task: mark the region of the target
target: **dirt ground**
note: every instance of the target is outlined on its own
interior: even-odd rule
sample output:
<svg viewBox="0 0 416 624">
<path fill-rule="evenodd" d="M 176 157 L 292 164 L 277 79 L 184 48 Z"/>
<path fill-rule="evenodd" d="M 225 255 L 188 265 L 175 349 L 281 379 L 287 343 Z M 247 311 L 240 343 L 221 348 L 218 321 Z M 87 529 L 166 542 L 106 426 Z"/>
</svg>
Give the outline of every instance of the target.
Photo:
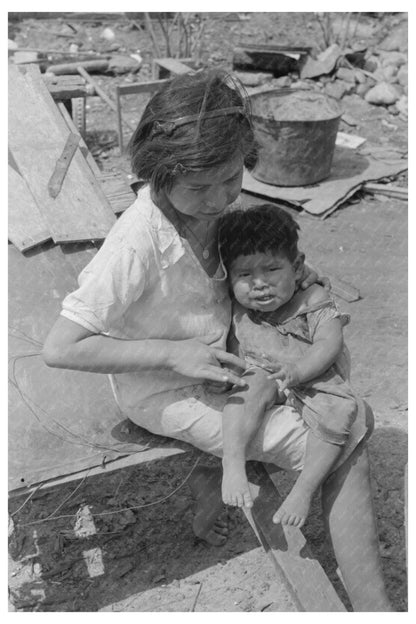
<svg viewBox="0 0 416 624">
<path fill-rule="evenodd" d="M 192 500 L 186 486 L 170 497 L 192 468 L 198 455 L 189 453 L 46 490 L 25 503 L 24 498 L 10 500 L 12 523 L 10 541 L 9 587 L 10 611 L 206 611 L 296 611 L 295 606 L 239 510 L 230 511 L 231 536 L 225 546 L 211 549 L 194 538 L 191 530 Z M 370 442 L 373 486 L 382 558 L 388 592 L 396 611 L 407 611 L 406 561 L 404 519 L 404 472 L 407 459 L 407 205 L 404 200 L 358 193 L 325 220 L 295 212 L 301 228 L 302 247 L 311 263 L 323 274 L 330 274 L 359 289 L 362 298 L 351 303 L 339 299 L 340 306 L 353 317 L 345 335 L 352 355 L 352 381 L 357 391 L 375 410 L 376 428 Z M 239 20 L 213 17 L 206 23 L 200 56 L 205 64 L 231 67 L 232 47 L 240 41 L 317 46 L 321 41 L 320 29 L 309 13 L 252 13 Z M 390 146 L 407 150 L 407 123 L 381 106 L 370 106 L 357 96 L 345 96 L 342 105 L 359 123 L 352 130 L 344 124 L 339 129 L 366 137 L 368 147 Z M 118 152 L 115 114 L 99 97 L 89 97 L 87 111 L 87 144 L 102 169 L 129 172 L 128 158 Z M 121 53 L 153 51 L 146 31 L 135 29 L 121 18 L 111 22 L 72 22 L 85 46 L 104 53 L 110 43 L 101 37 L 105 27 L 112 27 Z M 68 32 L 67 19 L 28 19 L 10 24 L 10 36 L 21 46 L 67 50 L 71 39 L 58 34 Z M 304 530 L 314 552 L 349 609 L 348 601 L 336 572 L 336 564 L 324 532 L 317 496 Z M 110 96 L 115 85 L 147 78 L 144 74 L 93 77 Z M 131 96 L 123 99 L 123 113 L 130 122 L 137 121 L 145 102 Z M 376 16 L 386 34 L 398 15 Z M 393 184 L 407 187 L 407 174 L 396 177 Z M 282 478 L 282 493 L 291 488 L 289 477 Z M 244 204 L 260 201 L 243 193 Z M 218 465 L 218 459 L 204 457 L 204 463 Z M 143 505 L 140 509 L 119 511 Z M 60 519 L 49 520 L 51 513 Z"/>
</svg>

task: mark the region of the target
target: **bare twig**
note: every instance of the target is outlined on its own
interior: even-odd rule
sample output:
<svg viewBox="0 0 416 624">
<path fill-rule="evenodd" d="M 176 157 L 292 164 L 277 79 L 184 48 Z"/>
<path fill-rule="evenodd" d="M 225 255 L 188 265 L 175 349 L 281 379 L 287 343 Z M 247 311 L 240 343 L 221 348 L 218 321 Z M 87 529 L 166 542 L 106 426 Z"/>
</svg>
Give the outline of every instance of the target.
<svg viewBox="0 0 416 624">
<path fill-rule="evenodd" d="M 150 13 L 144 13 L 146 24 L 146 29 L 147 29 L 150 36 L 151 37 L 155 52 L 157 57 L 161 57 L 161 53 L 158 44 L 153 28 L 149 14 Z"/>
<path fill-rule="evenodd" d="M 348 40 L 348 36 L 350 24 L 351 17 L 352 13 L 348 11 L 346 19 L 346 23 L 341 41 L 340 46 L 343 50 Z"/>
<path fill-rule="evenodd" d="M 354 40 L 355 37 L 357 32 L 358 25 L 360 20 L 361 12 L 358 12 L 357 15 L 353 31 L 351 36 L 351 40 Z"/>
<path fill-rule="evenodd" d="M 162 17 L 158 16 L 158 22 L 159 24 L 165 39 L 166 45 L 166 56 L 171 57 L 170 38 L 167 31 Z"/>
<path fill-rule="evenodd" d="M 315 15 L 322 32 L 323 37 L 324 41 L 324 46 L 327 47 L 328 45 L 328 37 L 326 24 L 327 20 L 327 16 L 324 15 L 323 17 L 318 13 L 315 14 Z"/>
<path fill-rule="evenodd" d="M 198 590 L 195 597 L 191 608 L 190 611 L 193 612 L 195 611 L 195 608 L 200 594 L 202 589 L 202 582 L 200 582 Z"/>
</svg>

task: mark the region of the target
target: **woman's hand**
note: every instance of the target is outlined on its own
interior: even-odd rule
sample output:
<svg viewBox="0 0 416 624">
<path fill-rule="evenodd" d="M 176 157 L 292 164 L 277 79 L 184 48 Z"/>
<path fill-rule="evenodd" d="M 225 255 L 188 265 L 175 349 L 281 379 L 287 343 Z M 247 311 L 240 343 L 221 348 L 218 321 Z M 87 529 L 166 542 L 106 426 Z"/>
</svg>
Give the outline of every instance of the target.
<svg viewBox="0 0 416 624">
<path fill-rule="evenodd" d="M 244 360 L 212 345 L 218 340 L 219 336 L 218 332 L 210 334 L 193 339 L 173 342 L 171 344 L 169 360 L 168 364 L 171 369 L 185 376 L 202 380 L 206 380 L 216 382 L 229 382 L 241 387 L 245 387 L 246 383 L 238 374 L 232 371 L 229 367 L 235 367 L 244 371 L 246 367 Z"/>
<path fill-rule="evenodd" d="M 300 286 L 304 290 L 311 286 L 312 284 L 317 283 L 321 284 L 325 290 L 330 291 L 331 285 L 329 278 L 325 277 L 320 277 L 316 271 L 307 265 L 305 263 L 303 266 L 303 272 L 301 277 Z"/>
</svg>

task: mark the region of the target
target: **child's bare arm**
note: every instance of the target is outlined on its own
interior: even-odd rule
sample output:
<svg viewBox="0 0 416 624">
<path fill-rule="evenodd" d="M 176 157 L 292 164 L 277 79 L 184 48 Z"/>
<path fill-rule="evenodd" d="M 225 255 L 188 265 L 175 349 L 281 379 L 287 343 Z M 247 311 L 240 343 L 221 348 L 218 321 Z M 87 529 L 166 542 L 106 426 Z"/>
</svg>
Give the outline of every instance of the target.
<svg viewBox="0 0 416 624">
<path fill-rule="evenodd" d="M 305 355 L 300 359 L 295 362 L 276 362 L 273 366 L 275 372 L 270 375 L 269 378 L 282 380 L 282 389 L 293 387 L 311 380 L 323 373 L 333 364 L 341 351 L 343 346 L 343 338 L 341 322 L 339 318 L 329 319 L 317 327 L 312 344 Z"/>
</svg>

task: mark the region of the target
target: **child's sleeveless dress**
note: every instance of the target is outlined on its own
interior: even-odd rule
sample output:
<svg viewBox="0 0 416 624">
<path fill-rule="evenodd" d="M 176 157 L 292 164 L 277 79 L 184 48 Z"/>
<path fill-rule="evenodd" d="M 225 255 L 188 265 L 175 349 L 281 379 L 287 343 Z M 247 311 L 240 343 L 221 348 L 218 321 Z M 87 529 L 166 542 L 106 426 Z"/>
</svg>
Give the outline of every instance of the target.
<svg viewBox="0 0 416 624">
<path fill-rule="evenodd" d="M 331 297 L 315 306 L 306 307 L 279 324 L 267 322 L 263 319 L 268 318 L 264 313 L 244 309 L 237 302 L 234 307 L 233 320 L 233 331 L 239 343 L 240 355 L 250 364 L 274 372 L 269 362 L 273 361 L 291 362 L 299 360 L 313 342 L 313 336 L 317 327 L 328 319 L 339 317 L 344 325 L 349 322 L 349 317 L 340 313 Z M 345 345 L 343 351 L 334 364 L 322 375 L 287 391 L 287 404 L 293 405 L 317 437 L 334 444 L 344 445 L 362 402 L 354 394 L 349 384 L 349 355 Z"/>
</svg>

